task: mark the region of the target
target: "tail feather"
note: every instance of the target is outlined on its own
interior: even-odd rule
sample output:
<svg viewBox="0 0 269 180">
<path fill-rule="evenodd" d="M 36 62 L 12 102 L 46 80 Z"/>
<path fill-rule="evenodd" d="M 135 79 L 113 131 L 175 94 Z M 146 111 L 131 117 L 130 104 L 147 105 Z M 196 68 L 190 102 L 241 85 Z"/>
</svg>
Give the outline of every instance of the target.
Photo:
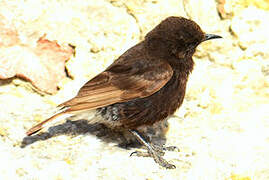
<svg viewBox="0 0 269 180">
<path fill-rule="evenodd" d="M 30 135 L 34 134 L 43 129 L 46 127 L 47 127 L 51 124 L 55 124 L 57 122 L 73 115 L 73 114 L 68 113 L 64 111 L 58 113 L 49 118 L 44 121 L 43 121 L 29 129 L 26 133 L 27 136 L 32 136 Z"/>
</svg>

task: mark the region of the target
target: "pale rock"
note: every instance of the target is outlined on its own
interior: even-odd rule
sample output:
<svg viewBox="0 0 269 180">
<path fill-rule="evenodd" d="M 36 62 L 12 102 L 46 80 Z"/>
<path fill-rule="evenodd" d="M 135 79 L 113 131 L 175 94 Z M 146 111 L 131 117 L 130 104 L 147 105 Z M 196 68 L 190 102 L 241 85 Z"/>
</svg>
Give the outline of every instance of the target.
<svg viewBox="0 0 269 180">
<path fill-rule="evenodd" d="M 199 24 L 204 31 L 208 32 L 212 32 L 217 31 L 220 27 L 220 19 L 217 10 L 217 8 L 215 0 L 200 1 L 194 0 L 183 0 L 184 8 L 184 9 L 188 16 L 190 18 Z"/>
<path fill-rule="evenodd" d="M 136 22 L 139 26 L 141 34 L 140 36 L 140 40 L 142 40 L 146 34 L 147 33 L 164 19 L 170 16 L 181 16 L 186 17 L 186 13 L 184 12 L 183 3 L 182 1 L 172 0 L 166 1 L 168 0 L 127 0 L 129 1 L 121 0 L 114 0 L 110 1 L 116 6 L 118 6 L 126 9 L 127 13 L 136 20 Z"/>
<path fill-rule="evenodd" d="M 100 72 L 126 49 L 142 39 L 144 35 L 163 19 L 170 15 L 185 16 L 182 1 L 172 0 L 105 0 L 80 1 L 64 0 L 55 1 L 51 0 L 41 1 L 32 0 L 26 1 L 0 1 L 0 11 L 20 28 L 20 39 L 34 39 L 48 31 L 48 39 L 57 39 L 61 42 L 70 43 L 76 47 L 76 56 L 68 62 L 68 69 L 74 79 L 62 82 L 63 89 L 55 96 L 41 96 L 10 80 L 0 81 L 0 155 L 0 159 L 4 162 L 0 166 L 0 179 L 177 179 L 268 179 L 269 173 L 269 148 L 268 113 L 269 91 L 267 47 L 258 39 L 250 37 L 254 41 L 244 50 L 240 49 L 237 37 L 231 36 L 228 27 L 231 20 L 227 19 L 220 22 L 213 18 L 219 24 L 208 27 L 204 27 L 203 23 L 211 23 L 211 20 L 206 22 L 206 16 L 215 14 L 214 1 L 206 0 L 197 3 L 193 0 L 187 11 L 190 12 L 196 9 L 196 18 L 201 13 L 202 20 L 196 20 L 198 24 L 202 24 L 206 32 L 220 35 L 225 38 L 203 43 L 194 57 L 196 65 L 190 77 L 183 105 L 169 121 L 169 127 L 166 145 L 177 145 L 181 152 L 166 152 L 165 158 L 178 167 L 174 170 L 167 170 L 159 167 L 151 158 L 135 157 L 129 157 L 130 153 L 136 150 L 145 150 L 135 148 L 125 149 L 119 148 L 117 141 L 96 136 L 88 130 L 93 127 L 86 124 L 77 127 L 74 122 L 69 121 L 59 126 L 69 129 L 58 131 L 54 137 L 38 136 L 32 137 L 37 140 L 24 148 L 20 148 L 19 142 L 23 139 L 25 131 L 39 121 L 43 120 L 55 105 L 66 100 L 77 92 L 84 82 Z M 235 5 L 229 11 L 235 20 L 245 6 L 238 5 L 240 12 Z M 238 26 L 235 32 L 253 35 L 243 26 Z M 261 30 L 263 26 L 257 24 L 258 32 L 266 34 L 254 34 L 265 37 L 268 33 Z M 226 4 L 245 2 L 251 2 L 243 0 L 230 1 L 226 0 Z M 250 17 L 240 15 L 240 23 Z M 266 18 L 262 24 L 266 26 Z M 255 22 L 251 27 L 256 27 Z M 74 129 L 77 134 L 72 134 Z M 238 24 L 233 23 L 234 28 Z"/>
<path fill-rule="evenodd" d="M 241 48 L 245 50 L 249 48 L 250 46 L 258 44 L 262 44 L 268 47 L 269 45 L 267 39 L 268 41 L 269 35 L 268 36 L 269 29 L 269 25 L 267 21 L 269 18 L 269 13 L 260 9 L 258 9 L 254 7 L 251 7 L 244 9 L 241 13 L 232 20 L 230 30 L 231 28 L 232 33 L 237 37 L 239 41 L 238 43 Z"/>
</svg>

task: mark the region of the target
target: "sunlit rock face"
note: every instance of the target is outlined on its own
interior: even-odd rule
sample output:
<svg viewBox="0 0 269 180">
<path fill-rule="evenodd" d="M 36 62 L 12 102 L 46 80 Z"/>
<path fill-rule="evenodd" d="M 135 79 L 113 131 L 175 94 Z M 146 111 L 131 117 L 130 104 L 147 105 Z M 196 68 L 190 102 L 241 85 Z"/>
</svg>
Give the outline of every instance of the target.
<svg viewBox="0 0 269 180">
<path fill-rule="evenodd" d="M 74 55 L 64 64 L 68 75 L 57 83 L 58 88 L 55 95 L 40 94 L 31 84 L 18 78 L 0 80 L 0 158 L 7 163 L 0 165 L 0 179 L 90 179 L 158 179 L 238 179 L 268 179 L 269 173 L 269 144 L 269 122 L 269 64 L 268 35 L 269 3 L 265 0 L 247 0 L 223 1 L 205 0 L 198 3 L 193 0 L 127 0 L 55 1 L 33 1 L 0 1 L 0 17 L 4 17 L 4 23 L 13 33 L 3 44 L 9 47 L 13 43 L 18 41 L 26 47 L 35 47 L 39 38 L 46 34 L 46 39 L 57 42 L 60 46 L 69 44 L 75 47 Z M 160 141 L 158 136 L 163 135 L 158 130 L 166 132 L 166 145 L 178 145 L 180 152 L 166 152 L 165 157 L 178 167 L 172 171 L 163 170 L 153 162 L 152 158 L 128 157 L 136 148 L 126 150 L 116 146 L 122 141 L 119 136 L 112 136 L 109 131 L 98 129 L 99 125 L 94 127 L 89 125 L 84 121 L 89 115 L 80 116 L 65 123 L 57 125 L 42 134 L 26 141 L 31 144 L 22 149 L 20 145 L 27 129 L 53 114 L 55 106 L 73 97 L 84 83 L 102 71 L 127 49 L 143 39 L 144 35 L 163 19 L 171 15 L 188 17 L 196 21 L 206 32 L 223 36 L 222 40 L 206 42 L 200 45 L 194 57 L 195 67 L 190 77 L 183 106 L 168 120 L 169 126 L 163 125 L 148 131 L 150 138 Z M 0 31 L 0 42 L 4 39 Z M 8 52 L 0 50 L 1 55 Z M 19 50 L 17 57 L 22 55 Z"/>
</svg>

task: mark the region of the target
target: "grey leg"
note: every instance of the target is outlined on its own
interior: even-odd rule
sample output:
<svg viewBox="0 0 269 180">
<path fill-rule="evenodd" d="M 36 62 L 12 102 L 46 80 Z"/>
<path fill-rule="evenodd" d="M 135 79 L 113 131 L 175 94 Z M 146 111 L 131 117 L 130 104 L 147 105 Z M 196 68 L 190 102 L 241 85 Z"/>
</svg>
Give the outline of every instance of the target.
<svg viewBox="0 0 269 180">
<path fill-rule="evenodd" d="M 144 138 L 135 130 L 129 130 L 136 138 L 140 143 L 146 147 L 148 152 L 142 152 L 136 151 L 130 154 L 130 156 L 134 155 L 145 157 L 149 157 L 149 156 L 153 158 L 155 162 L 159 164 L 159 165 L 168 169 L 172 169 L 176 168 L 176 166 L 168 163 L 162 156 L 164 155 L 164 152 L 159 148 L 155 149 L 150 143 L 146 142 Z M 168 146 L 168 150 L 176 149 L 174 148 L 169 148 Z"/>
</svg>

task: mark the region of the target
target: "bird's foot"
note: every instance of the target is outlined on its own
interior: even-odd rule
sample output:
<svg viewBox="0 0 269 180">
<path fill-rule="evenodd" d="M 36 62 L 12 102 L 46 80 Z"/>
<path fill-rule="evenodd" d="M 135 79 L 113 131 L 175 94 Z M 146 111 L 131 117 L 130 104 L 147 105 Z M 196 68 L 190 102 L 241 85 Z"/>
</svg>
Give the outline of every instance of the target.
<svg viewBox="0 0 269 180">
<path fill-rule="evenodd" d="M 159 145 L 155 145 L 151 144 L 152 147 L 154 151 L 158 152 L 159 154 L 159 155 L 163 156 L 165 153 L 165 151 L 171 151 L 178 152 L 180 151 L 178 147 L 174 146 L 169 146 Z M 148 152 L 135 151 L 131 153 L 130 156 L 134 155 L 144 157 L 151 157 L 150 153 Z"/>
<path fill-rule="evenodd" d="M 159 165 L 168 169 L 175 169 L 176 167 L 176 166 L 167 162 L 162 156 L 164 156 L 165 152 L 163 151 L 176 151 L 174 150 L 178 148 L 173 147 L 175 146 L 166 147 L 152 146 L 152 149 L 147 149 L 149 150 L 145 152 L 143 151 L 135 151 L 130 154 L 130 156 L 137 155 L 135 156 L 144 157 L 152 157 L 156 163 L 160 164 Z"/>
<path fill-rule="evenodd" d="M 162 156 L 164 156 L 166 150 L 167 151 L 179 151 L 179 149 L 175 146 L 167 146 L 169 147 L 155 145 L 151 145 L 151 144 L 146 142 L 139 134 L 137 131 L 131 131 L 142 144 L 146 146 L 147 150 L 147 152 L 137 151 L 132 152 L 130 155 L 131 156 L 135 155 L 141 157 L 152 157 L 156 163 L 160 164 L 159 165 L 168 169 L 175 169 L 176 167 L 176 166 L 167 162 Z"/>
<path fill-rule="evenodd" d="M 155 150 L 158 151 L 162 152 L 167 151 L 181 152 L 180 151 L 180 149 L 176 146 L 171 146 L 157 145 L 152 145 Z"/>
</svg>

